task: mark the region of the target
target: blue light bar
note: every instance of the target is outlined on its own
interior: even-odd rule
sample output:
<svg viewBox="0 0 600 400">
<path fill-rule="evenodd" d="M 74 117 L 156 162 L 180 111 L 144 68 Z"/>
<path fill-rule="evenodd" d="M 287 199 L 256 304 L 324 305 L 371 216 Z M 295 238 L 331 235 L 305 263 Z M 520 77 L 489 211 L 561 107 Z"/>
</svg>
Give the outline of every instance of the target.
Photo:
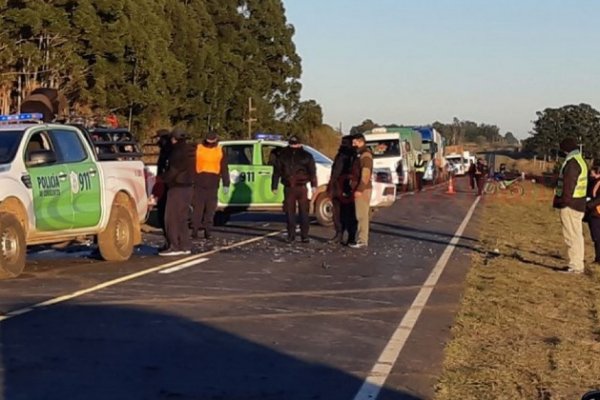
<svg viewBox="0 0 600 400">
<path fill-rule="evenodd" d="M 39 113 L 26 113 L 24 114 L 1 115 L 0 116 L 0 122 L 9 122 L 30 121 L 42 121 L 44 117 L 43 114 Z"/>
<path fill-rule="evenodd" d="M 255 139 L 260 140 L 266 140 L 281 141 L 283 137 L 282 135 L 273 134 L 259 133 L 255 135 Z"/>
</svg>

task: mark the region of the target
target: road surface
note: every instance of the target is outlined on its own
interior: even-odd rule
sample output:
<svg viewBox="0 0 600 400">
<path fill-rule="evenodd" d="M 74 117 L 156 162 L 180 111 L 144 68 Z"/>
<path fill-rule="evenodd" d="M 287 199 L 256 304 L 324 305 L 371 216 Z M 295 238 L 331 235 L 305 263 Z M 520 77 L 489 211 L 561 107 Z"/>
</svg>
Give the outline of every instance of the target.
<svg viewBox="0 0 600 400">
<path fill-rule="evenodd" d="M 227 227 L 217 230 L 215 242 L 196 241 L 195 256 L 169 260 L 153 255 L 162 238 L 151 234 L 128 263 L 107 263 L 91 258 L 86 248 L 71 248 L 69 252 L 41 251 L 31 254 L 24 274 L 17 279 L 0 282 L 0 382 L 4 399 L 215 399 L 375 399 L 411 400 L 431 398 L 467 271 L 471 252 L 476 250 L 477 199 L 459 179 L 458 194 L 450 196 L 442 186 L 416 195 L 403 195 L 393 207 L 376 213 L 371 228 L 371 246 L 365 250 L 354 250 L 325 242 L 333 233 L 328 229 L 312 225 L 312 243 L 288 245 L 280 233 L 284 226 L 281 216 L 254 214 L 237 215 Z"/>
</svg>

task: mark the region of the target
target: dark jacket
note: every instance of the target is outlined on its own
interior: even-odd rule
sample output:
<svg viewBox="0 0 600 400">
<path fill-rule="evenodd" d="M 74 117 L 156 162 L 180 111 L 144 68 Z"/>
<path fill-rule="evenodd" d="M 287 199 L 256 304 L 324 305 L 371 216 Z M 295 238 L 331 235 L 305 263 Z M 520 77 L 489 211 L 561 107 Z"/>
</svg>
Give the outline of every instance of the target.
<svg viewBox="0 0 600 400">
<path fill-rule="evenodd" d="M 159 153 L 157 165 L 157 175 L 162 175 L 167 169 L 168 165 L 168 161 L 172 147 L 171 143 L 161 139 L 161 141 L 159 144 Z"/>
<path fill-rule="evenodd" d="M 586 208 L 586 198 L 573 198 L 573 194 L 581 171 L 579 164 L 576 159 L 571 159 L 566 164 L 563 171 L 563 192 L 561 197 L 554 195 L 553 207 L 559 209 L 565 208 L 567 207 L 580 212 L 585 212 Z"/>
<path fill-rule="evenodd" d="M 196 174 L 195 183 L 196 187 L 211 189 L 209 188 L 218 188 L 219 184 L 219 180 L 221 179 L 224 187 L 230 187 L 230 176 L 228 166 L 227 154 L 223 148 L 223 155 L 221 159 L 220 168 L 220 174 L 216 174 L 203 172 Z M 213 148 L 219 145 L 216 143 L 209 143 L 205 140 L 202 145 L 209 148 Z"/>
<path fill-rule="evenodd" d="M 174 144 L 168 160 L 168 167 L 166 171 L 162 176 L 163 180 L 168 187 L 190 187 L 193 185 L 195 172 L 195 146 L 184 142 L 179 142 Z"/>
<path fill-rule="evenodd" d="M 486 179 L 487 179 L 489 174 L 489 170 L 488 166 L 482 163 L 477 163 L 475 164 L 474 177 L 479 180 Z"/>
<path fill-rule="evenodd" d="M 342 146 L 339 150 L 334 160 L 330 180 L 328 184 L 327 191 L 331 198 L 350 197 L 352 193 L 351 180 L 358 181 L 357 170 L 354 166 L 357 155 L 355 150 L 351 147 Z"/>
<path fill-rule="evenodd" d="M 287 187 L 305 186 L 309 182 L 313 188 L 317 186 L 316 165 L 312 155 L 302 148 L 293 148 L 289 146 L 280 151 L 275 162 L 272 180 L 272 190 L 276 190 L 280 180 Z"/>
<path fill-rule="evenodd" d="M 358 180 L 352 182 L 352 186 L 357 192 L 362 192 L 366 190 L 372 189 L 373 158 L 372 152 L 365 146 L 365 147 L 358 149 L 358 155 L 355 161 L 355 168 L 359 171 L 358 176 Z"/>
</svg>

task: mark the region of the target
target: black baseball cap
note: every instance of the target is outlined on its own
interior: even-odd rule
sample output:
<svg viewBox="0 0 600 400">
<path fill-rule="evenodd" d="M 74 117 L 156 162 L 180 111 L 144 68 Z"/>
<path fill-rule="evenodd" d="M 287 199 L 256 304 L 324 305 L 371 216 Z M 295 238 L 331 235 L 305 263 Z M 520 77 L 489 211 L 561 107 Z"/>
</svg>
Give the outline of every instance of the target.
<svg viewBox="0 0 600 400">
<path fill-rule="evenodd" d="M 209 131 L 206 135 L 205 139 L 209 142 L 214 142 L 218 140 L 218 136 L 216 132 L 214 131 Z"/>
<path fill-rule="evenodd" d="M 293 135 L 288 139 L 288 143 L 291 145 L 294 145 L 301 144 L 301 141 L 299 137 L 295 135 Z"/>
<path fill-rule="evenodd" d="M 171 132 L 167 129 L 161 129 L 157 131 L 155 136 L 153 137 L 156 139 L 169 137 L 171 136 Z"/>
<path fill-rule="evenodd" d="M 358 140 L 366 141 L 366 139 L 364 135 L 365 134 L 360 133 L 352 135 L 352 139 L 355 140 L 355 139 Z"/>
</svg>

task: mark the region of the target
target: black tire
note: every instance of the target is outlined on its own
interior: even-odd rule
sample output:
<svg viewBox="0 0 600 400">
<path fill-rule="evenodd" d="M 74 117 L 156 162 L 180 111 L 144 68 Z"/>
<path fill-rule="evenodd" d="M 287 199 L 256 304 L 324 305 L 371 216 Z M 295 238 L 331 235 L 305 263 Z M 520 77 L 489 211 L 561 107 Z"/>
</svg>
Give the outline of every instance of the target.
<svg viewBox="0 0 600 400">
<path fill-rule="evenodd" d="M 231 216 L 232 215 L 224 211 L 218 211 L 215 213 L 214 220 L 214 225 L 217 226 L 225 226 L 229 221 Z"/>
<path fill-rule="evenodd" d="M 26 254 L 26 239 L 25 230 L 21 223 L 14 215 L 7 213 L 0 213 L 0 279 L 4 279 L 13 278 L 21 274 L 25 266 Z"/>
<path fill-rule="evenodd" d="M 314 208 L 314 213 L 318 223 L 323 226 L 333 226 L 333 203 L 329 196 L 325 193 L 322 193 L 317 197 Z"/>
<path fill-rule="evenodd" d="M 130 211 L 124 206 L 116 203 L 112 208 L 110 218 L 107 226 L 105 230 L 98 234 L 98 244 L 101 257 L 107 261 L 127 261 L 131 256 L 134 249 L 134 223 Z"/>
<path fill-rule="evenodd" d="M 521 185 L 517 183 L 513 183 L 513 184 L 509 186 L 510 194 L 513 195 L 523 196 L 525 192 L 524 187 Z"/>
</svg>

